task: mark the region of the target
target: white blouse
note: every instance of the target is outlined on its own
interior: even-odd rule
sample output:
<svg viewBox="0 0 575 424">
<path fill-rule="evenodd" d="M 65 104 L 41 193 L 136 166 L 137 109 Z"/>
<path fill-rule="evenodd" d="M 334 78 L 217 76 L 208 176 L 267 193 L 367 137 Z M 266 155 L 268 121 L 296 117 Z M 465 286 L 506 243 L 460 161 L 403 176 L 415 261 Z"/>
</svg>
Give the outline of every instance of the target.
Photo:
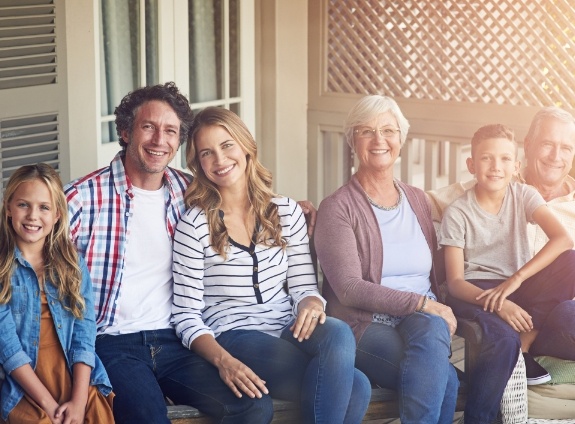
<svg viewBox="0 0 575 424">
<path fill-rule="evenodd" d="M 311 295 L 320 298 L 325 305 L 325 301 L 319 294 L 310 253 L 305 218 L 301 209 L 294 200 L 282 197 L 271 199 L 278 207 L 283 236 L 287 241 L 286 250 L 261 244 L 248 246 L 243 246 L 230 239 L 227 260 L 216 253 L 210 244 L 209 226 L 204 211 L 195 206 L 184 213 L 175 229 L 173 257 L 174 291 L 172 314 L 172 322 L 184 346 L 189 347 L 194 339 L 204 334 L 211 334 L 216 337 L 223 332 L 236 329 L 258 330 L 278 337 L 284 328 L 293 321 L 300 300 Z"/>
</svg>

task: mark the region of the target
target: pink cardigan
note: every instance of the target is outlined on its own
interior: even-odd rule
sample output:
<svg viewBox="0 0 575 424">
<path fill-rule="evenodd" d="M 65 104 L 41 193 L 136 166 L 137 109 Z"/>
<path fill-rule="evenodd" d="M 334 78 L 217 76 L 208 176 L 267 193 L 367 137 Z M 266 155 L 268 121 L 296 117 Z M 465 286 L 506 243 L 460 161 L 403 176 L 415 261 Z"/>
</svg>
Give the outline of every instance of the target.
<svg viewBox="0 0 575 424">
<path fill-rule="evenodd" d="M 380 285 L 384 256 L 381 233 L 374 213 L 361 186 L 354 175 L 351 180 L 323 201 L 319 207 L 316 226 L 314 234 L 316 251 L 324 276 L 322 292 L 327 302 L 327 314 L 346 321 L 351 327 L 358 342 L 371 321 L 374 312 L 396 315 L 407 315 L 414 312 L 421 297 L 419 294 L 391 289 Z M 422 190 L 398 181 L 417 217 L 433 257 L 433 264 L 430 276 L 433 291 L 440 299 L 438 283 L 444 281 L 444 267 L 442 251 L 438 250 L 436 236 L 431 217 L 430 203 Z M 417 260 L 417 258 L 406 258 L 406 260 Z"/>
</svg>

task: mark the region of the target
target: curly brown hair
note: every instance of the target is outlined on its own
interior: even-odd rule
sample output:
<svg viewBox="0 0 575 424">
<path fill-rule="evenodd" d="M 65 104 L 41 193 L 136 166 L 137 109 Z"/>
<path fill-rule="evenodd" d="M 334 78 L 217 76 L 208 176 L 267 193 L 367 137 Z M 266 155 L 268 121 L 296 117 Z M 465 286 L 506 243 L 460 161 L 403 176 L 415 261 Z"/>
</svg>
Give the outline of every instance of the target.
<svg viewBox="0 0 575 424">
<path fill-rule="evenodd" d="M 116 106 L 114 114 L 116 115 L 115 123 L 120 145 L 125 149 L 128 141 L 123 139 L 122 134 L 125 130 L 130 135 L 133 128 L 135 118 L 137 111 L 141 105 L 150 101 L 161 101 L 167 103 L 174 111 L 180 120 L 180 145 L 187 141 L 189 129 L 193 120 L 193 113 L 187 99 L 179 90 L 173 81 L 163 84 L 139 88 L 128 94 L 122 99 L 120 105 Z"/>
</svg>

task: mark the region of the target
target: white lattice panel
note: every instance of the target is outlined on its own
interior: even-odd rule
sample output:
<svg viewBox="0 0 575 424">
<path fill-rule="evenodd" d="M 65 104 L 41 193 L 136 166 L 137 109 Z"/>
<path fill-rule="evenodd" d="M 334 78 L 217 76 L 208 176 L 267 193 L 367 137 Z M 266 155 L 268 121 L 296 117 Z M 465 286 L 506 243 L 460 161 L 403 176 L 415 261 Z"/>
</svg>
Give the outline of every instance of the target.
<svg viewBox="0 0 575 424">
<path fill-rule="evenodd" d="M 453 1 L 431 0 L 329 0 L 327 18 L 327 91 L 337 93 L 381 93 L 398 98 L 531 106 L 556 105 L 569 109 L 575 108 L 575 0 L 459 0 Z"/>
</svg>

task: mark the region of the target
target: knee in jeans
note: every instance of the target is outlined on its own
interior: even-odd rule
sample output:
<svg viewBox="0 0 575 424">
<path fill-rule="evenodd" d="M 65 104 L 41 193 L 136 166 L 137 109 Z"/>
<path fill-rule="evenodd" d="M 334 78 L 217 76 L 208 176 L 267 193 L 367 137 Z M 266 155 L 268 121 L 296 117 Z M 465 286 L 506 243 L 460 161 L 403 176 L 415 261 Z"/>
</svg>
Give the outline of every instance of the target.
<svg viewBox="0 0 575 424">
<path fill-rule="evenodd" d="M 352 331 L 348 324 L 336 318 L 328 317 L 327 318 L 326 322 L 322 325 L 326 326 L 326 341 L 342 346 L 349 346 L 355 348 L 355 339 Z"/>
<path fill-rule="evenodd" d="M 436 315 L 426 314 L 420 315 L 425 319 L 421 327 L 423 337 L 430 338 L 434 340 L 440 340 L 450 342 L 451 335 L 450 335 L 448 326 L 445 320 L 441 317 Z"/>
<path fill-rule="evenodd" d="M 272 398 L 268 395 L 261 397 L 258 402 L 256 402 L 257 407 L 257 411 L 252 414 L 253 417 L 257 417 L 257 419 L 249 419 L 245 422 L 254 423 L 269 423 L 272 421 L 274 413 L 273 404 Z"/>
<path fill-rule="evenodd" d="M 561 331 L 567 333 L 571 333 L 575 334 L 575 326 L 573 325 L 575 318 L 575 300 L 566 300 L 557 305 L 551 312 L 547 318 L 545 325 L 547 327 L 551 326 L 554 331 Z"/>
</svg>

